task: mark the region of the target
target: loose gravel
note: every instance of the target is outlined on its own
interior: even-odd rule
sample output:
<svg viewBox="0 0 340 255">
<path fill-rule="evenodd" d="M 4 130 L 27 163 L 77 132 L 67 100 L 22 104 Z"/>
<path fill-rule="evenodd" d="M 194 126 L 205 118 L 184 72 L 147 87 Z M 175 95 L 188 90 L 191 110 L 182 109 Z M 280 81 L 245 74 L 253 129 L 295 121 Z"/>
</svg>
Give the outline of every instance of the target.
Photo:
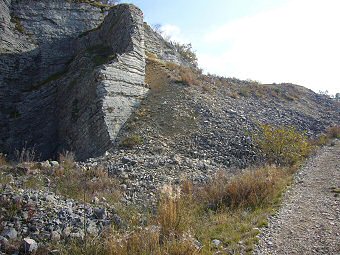
<svg viewBox="0 0 340 255">
<path fill-rule="evenodd" d="M 259 243 L 253 254 L 328 254 L 340 254 L 340 197 L 338 193 L 340 185 L 340 141 L 336 141 L 331 146 L 325 147 L 312 159 L 308 162 L 296 176 L 294 185 L 286 194 L 283 201 L 283 205 L 276 215 L 270 218 L 268 227 L 263 229 Z"/>
</svg>

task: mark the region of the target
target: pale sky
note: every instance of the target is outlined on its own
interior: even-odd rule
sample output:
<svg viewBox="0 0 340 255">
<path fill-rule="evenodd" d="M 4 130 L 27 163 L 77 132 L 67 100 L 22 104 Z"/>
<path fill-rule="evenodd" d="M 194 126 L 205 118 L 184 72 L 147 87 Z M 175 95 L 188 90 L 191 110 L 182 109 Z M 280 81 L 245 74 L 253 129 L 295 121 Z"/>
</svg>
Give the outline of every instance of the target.
<svg viewBox="0 0 340 255">
<path fill-rule="evenodd" d="M 164 31 L 174 40 L 185 42 L 191 42 L 198 56 L 199 66 L 207 72 L 224 76 L 255 80 L 265 83 L 274 83 L 289 82 L 305 86 L 317 92 L 329 90 L 330 95 L 340 91 L 340 0 L 217 0 L 213 1 L 175 0 L 171 1 L 151 0 L 131 0 L 135 4 L 143 10 L 146 21 L 150 24 L 160 23 Z"/>
</svg>

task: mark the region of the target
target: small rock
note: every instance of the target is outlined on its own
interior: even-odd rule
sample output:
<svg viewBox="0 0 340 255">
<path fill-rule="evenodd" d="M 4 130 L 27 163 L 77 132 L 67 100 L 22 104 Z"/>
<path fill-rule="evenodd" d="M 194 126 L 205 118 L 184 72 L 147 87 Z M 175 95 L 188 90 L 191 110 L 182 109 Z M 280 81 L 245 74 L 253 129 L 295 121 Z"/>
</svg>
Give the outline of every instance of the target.
<svg viewBox="0 0 340 255">
<path fill-rule="evenodd" d="M 23 247 L 25 254 L 29 253 L 29 254 L 33 253 L 38 249 L 38 245 L 36 241 L 30 238 L 24 238 Z"/>
<path fill-rule="evenodd" d="M 122 159 L 122 163 L 125 164 L 136 165 L 137 163 L 137 161 L 132 159 L 128 157 L 123 157 Z"/>
<path fill-rule="evenodd" d="M 212 240 L 212 244 L 216 247 L 218 247 L 223 243 L 219 240 L 217 239 L 213 239 L 215 240 Z"/>
<path fill-rule="evenodd" d="M 8 239 L 2 236 L 0 236 L 0 245 L 8 244 Z"/>
<path fill-rule="evenodd" d="M 100 200 L 99 199 L 98 197 L 94 197 L 92 201 L 94 204 L 98 204 Z"/>
<path fill-rule="evenodd" d="M 98 219 L 104 219 L 106 216 L 106 209 L 104 208 L 95 208 L 94 211 L 94 216 Z"/>
<path fill-rule="evenodd" d="M 54 168 L 60 167 L 59 166 L 59 162 L 55 161 L 50 161 L 50 165 Z"/>
<path fill-rule="evenodd" d="M 119 228 L 122 228 L 124 224 L 123 225 L 123 221 L 119 215 L 115 214 L 113 216 L 113 221 L 115 225 Z"/>
<path fill-rule="evenodd" d="M 13 228 L 8 228 L 4 230 L 1 235 L 6 238 L 9 239 L 16 239 L 17 237 L 17 231 Z"/>
<path fill-rule="evenodd" d="M 54 202 L 55 200 L 55 196 L 53 195 L 46 195 L 45 198 L 47 202 Z"/>
<path fill-rule="evenodd" d="M 84 237 L 84 233 L 81 231 L 78 231 L 70 233 L 70 237 L 72 238 L 83 239 Z"/>
<path fill-rule="evenodd" d="M 39 168 L 43 169 L 47 169 L 51 167 L 50 163 L 48 162 L 50 161 L 43 161 L 45 162 L 41 162 L 38 164 Z"/>
<path fill-rule="evenodd" d="M 87 233 L 88 233 L 92 235 L 96 235 L 98 234 L 98 230 L 95 224 L 96 223 L 90 222 L 86 229 Z"/>
<path fill-rule="evenodd" d="M 52 231 L 50 235 L 51 242 L 52 241 L 59 241 L 61 238 L 61 234 L 60 236 L 59 232 L 55 231 Z"/>
<path fill-rule="evenodd" d="M 22 218 L 26 221 L 29 217 L 29 215 L 27 211 L 23 211 L 22 214 Z"/>
<path fill-rule="evenodd" d="M 44 176 L 44 181 L 47 186 L 50 186 L 51 182 L 51 180 L 49 178 L 45 177 Z"/>
<path fill-rule="evenodd" d="M 71 232 L 71 228 L 70 227 L 66 227 L 62 232 L 62 234 L 64 237 L 68 237 L 69 236 Z"/>
</svg>

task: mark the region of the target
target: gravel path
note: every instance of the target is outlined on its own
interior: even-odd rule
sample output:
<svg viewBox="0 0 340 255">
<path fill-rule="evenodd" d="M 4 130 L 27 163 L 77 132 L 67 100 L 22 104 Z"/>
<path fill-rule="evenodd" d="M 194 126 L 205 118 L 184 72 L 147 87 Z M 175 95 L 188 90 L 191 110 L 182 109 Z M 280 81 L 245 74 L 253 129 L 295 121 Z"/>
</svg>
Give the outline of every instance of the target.
<svg viewBox="0 0 340 255">
<path fill-rule="evenodd" d="M 321 150 L 318 155 L 309 161 L 296 177 L 296 181 L 292 188 L 288 190 L 283 201 L 283 205 L 277 214 L 269 220 L 269 224 L 267 228 L 263 229 L 258 246 L 256 248 L 254 254 L 340 254 L 340 194 L 335 193 L 339 191 L 340 185 L 340 141 L 336 141 L 335 146 L 326 147 Z"/>
</svg>

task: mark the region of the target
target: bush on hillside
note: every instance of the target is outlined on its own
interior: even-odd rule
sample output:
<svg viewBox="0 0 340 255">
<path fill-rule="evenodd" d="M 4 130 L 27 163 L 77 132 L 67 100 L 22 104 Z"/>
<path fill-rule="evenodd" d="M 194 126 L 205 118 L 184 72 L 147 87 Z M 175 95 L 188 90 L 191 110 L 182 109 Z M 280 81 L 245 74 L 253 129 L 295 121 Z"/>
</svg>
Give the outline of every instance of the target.
<svg viewBox="0 0 340 255">
<path fill-rule="evenodd" d="M 197 66 L 197 60 L 198 60 L 195 52 L 192 48 L 192 47 L 191 43 L 185 44 L 180 43 L 175 41 L 170 41 L 171 44 L 182 57 L 182 58 L 195 67 Z"/>
<path fill-rule="evenodd" d="M 261 125 L 259 134 L 255 135 L 255 141 L 261 150 L 269 164 L 286 165 L 291 166 L 297 163 L 309 155 L 312 149 L 307 137 L 304 133 L 298 132 L 295 128 L 291 127 L 275 127 L 268 125 Z"/>
</svg>

